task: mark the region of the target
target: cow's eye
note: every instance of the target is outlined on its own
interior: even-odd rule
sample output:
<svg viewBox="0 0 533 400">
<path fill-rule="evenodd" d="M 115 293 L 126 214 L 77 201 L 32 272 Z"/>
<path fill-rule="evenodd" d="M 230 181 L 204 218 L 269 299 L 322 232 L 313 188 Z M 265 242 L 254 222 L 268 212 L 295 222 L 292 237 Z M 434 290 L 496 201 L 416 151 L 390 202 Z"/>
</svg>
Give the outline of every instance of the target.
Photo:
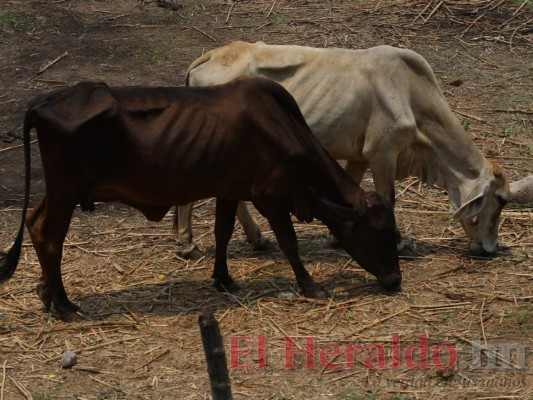
<svg viewBox="0 0 533 400">
<path fill-rule="evenodd" d="M 479 222 L 479 218 L 478 216 L 474 216 L 471 220 L 471 222 L 473 225 L 477 225 Z"/>
</svg>

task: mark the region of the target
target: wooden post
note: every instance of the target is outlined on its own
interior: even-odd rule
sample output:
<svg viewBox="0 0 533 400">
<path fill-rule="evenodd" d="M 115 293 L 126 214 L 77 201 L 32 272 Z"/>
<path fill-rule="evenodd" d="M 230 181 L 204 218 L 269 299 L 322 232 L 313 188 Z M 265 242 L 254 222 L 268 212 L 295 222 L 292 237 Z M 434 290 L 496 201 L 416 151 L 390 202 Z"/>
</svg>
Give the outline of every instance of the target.
<svg viewBox="0 0 533 400">
<path fill-rule="evenodd" d="M 218 324 L 212 313 L 207 314 L 201 314 L 198 321 L 200 329 L 204 350 L 206 357 L 208 373 L 210 380 L 213 400 L 233 400 L 231 386 L 224 347 L 222 338 Z"/>
<path fill-rule="evenodd" d="M 510 184 L 510 202 L 515 203 L 521 203 L 525 204 L 529 203 L 533 203 L 533 174 L 531 174 L 526 177 L 518 181 L 514 182 Z"/>
</svg>

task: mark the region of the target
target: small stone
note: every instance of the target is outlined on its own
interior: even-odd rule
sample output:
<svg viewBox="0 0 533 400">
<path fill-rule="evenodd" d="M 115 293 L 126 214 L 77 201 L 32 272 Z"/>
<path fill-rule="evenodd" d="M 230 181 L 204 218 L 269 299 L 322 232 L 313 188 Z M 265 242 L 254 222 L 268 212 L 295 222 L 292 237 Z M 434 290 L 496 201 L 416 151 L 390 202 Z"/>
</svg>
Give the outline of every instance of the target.
<svg viewBox="0 0 533 400">
<path fill-rule="evenodd" d="M 60 362 L 61 367 L 67 369 L 73 367 L 77 362 L 77 354 L 73 352 L 70 350 L 66 350 L 63 354 L 61 359 Z"/>
</svg>

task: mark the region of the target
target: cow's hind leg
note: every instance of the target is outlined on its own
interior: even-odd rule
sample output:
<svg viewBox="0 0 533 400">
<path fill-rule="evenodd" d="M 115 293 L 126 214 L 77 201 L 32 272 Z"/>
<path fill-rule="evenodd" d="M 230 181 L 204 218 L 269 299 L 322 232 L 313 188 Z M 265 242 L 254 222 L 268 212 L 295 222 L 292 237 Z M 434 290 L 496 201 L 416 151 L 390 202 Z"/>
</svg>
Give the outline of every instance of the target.
<svg viewBox="0 0 533 400">
<path fill-rule="evenodd" d="M 239 285 L 229 275 L 227 263 L 227 248 L 233 232 L 238 201 L 217 198 L 216 202 L 215 223 L 215 240 L 216 244 L 215 257 L 215 264 L 213 273 L 214 285 L 218 290 L 231 292 L 239 289 Z"/>
<path fill-rule="evenodd" d="M 268 250 L 272 248 L 272 244 L 262 233 L 257 224 L 253 218 L 250 214 L 245 203 L 246 202 L 239 202 L 237 209 L 237 217 L 239 221 L 242 226 L 248 241 L 253 244 L 255 250 L 263 251 L 264 250 Z"/>
<path fill-rule="evenodd" d="M 181 256 L 186 259 L 198 260 L 204 256 L 204 254 L 197 246 L 193 239 L 192 222 L 193 202 L 185 205 L 176 207 L 175 231 L 177 231 L 178 239 L 182 247 Z"/>
<path fill-rule="evenodd" d="M 75 320 L 79 308 L 68 299 L 62 280 L 61 271 L 61 263 L 64 239 L 67 233 L 74 208 L 76 203 L 69 203 L 57 201 L 51 201 L 46 196 L 27 214 L 26 223 L 42 269 L 41 283 L 35 288 L 47 311 L 52 307 L 54 314 L 60 319 L 67 321 Z"/>
<path fill-rule="evenodd" d="M 290 213 L 278 207 L 266 204 L 261 204 L 260 208 L 268 220 L 271 227 L 275 235 L 281 249 L 287 258 L 293 270 L 298 284 L 301 289 L 304 296 L 312 298 L 325 299 L 329 297 L 324 288 L 315 282 L 304 266 L 299 256 L 297 237 L 291 220 Z"/>
</svg>

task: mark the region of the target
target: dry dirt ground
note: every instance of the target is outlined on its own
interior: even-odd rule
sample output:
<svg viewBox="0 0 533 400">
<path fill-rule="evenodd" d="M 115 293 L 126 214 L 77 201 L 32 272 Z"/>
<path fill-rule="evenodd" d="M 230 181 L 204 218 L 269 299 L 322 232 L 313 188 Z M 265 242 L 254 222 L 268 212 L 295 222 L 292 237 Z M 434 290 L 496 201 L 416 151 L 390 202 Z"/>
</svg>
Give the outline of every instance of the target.
<svg viewBox="0 0 533 400">
<path fill-rule="evenodd" d="M 68 294 L 82 307 L 86 320 L 68 325 L 45 314 L 34 290 L 41 271 L 27 235 L 19 267 L 12 280 L 0 287 L 0 399 L 203 399 L 211 396 L 197 320 L 201 310 L 214 311 L 225 337 L 226 351 L 242 368 L 230 369 L 235 399 L 409 399 L 532 398 L 532 209 L 511 204 L 504 210 L 501 225 L 502 252 L 496 258 L 469 258 L 465 252 L 466 240 L 459 223 L 451 218 L 444 191 L 421 186 L 413 179 L 398 183 L 397 219 L 400 228 L 413 242 L 421 258 L 400 261 L 404 276 L 403 292 L 389 296 L 342 251 L 328 248 L 326 231 L 321 224 L 296 225 L 303 260 L 311 274 L 335 296 L 329 302 L 310 301 L 293 294 L 296 284 L 288 263 L 278 250 L 262 253 L 252 251 L 238 226 L 229 250 L 230 269 L 244 289 L 233 295 L 217 293 L 209 281 L 213 260 L 213 202 L 208 200 L 195 209 L 194 229 L 208 256 L 195 264 L 176 257 L 178 243 L 171 230 L 171 215 L 159 223 L 149 223 L 137 212 L 119 204 L 99 205 L 93 215 L 76 211 L 65 246 L 63 272 Z M 410 48 L 422 54 L 431 64 L 451 106 L 477 146 L 506 167 L 513 181 L 533 172 L 532 145 L 533 7 L 529 1 L 235 1 L 198 0 L 173 2 L 174 10 L 164 1 L 71 0 L 27 1 L 1 0 L 0 9 L 0 249 L 10 245 L 19 224 L 23 182 L 21 130 L 26 103 L 37 94 L 84 80 L 100 80 L 116 85 L 182 85 L 188 64 L 205 51 L 238 39 L 274 43 L 353 48 L 387 44 Z M 32 145 L 32 202 L 44 193 L 37 145 Z M 416 354 L 410 365 L 408 346 L 424 346 L 425 336 L 432 359 L 426 367 Z M 78 353 L 78 364 L 72 369 L 60 369 L 59 359 L 66 348 Z M 286 337 L 294 337 L 295 365 L 287 367 L 291 347 Z M 397 336 L 400 342 L 400 362 L 394 366 Z M 297 351 L 314 346 L 313 356 L 306 357 Z M 483 345 L 489 345 L 485 355 L 479 356 Z M 261 227 L 271 236 L 264 221 Z"/>
</svg>

